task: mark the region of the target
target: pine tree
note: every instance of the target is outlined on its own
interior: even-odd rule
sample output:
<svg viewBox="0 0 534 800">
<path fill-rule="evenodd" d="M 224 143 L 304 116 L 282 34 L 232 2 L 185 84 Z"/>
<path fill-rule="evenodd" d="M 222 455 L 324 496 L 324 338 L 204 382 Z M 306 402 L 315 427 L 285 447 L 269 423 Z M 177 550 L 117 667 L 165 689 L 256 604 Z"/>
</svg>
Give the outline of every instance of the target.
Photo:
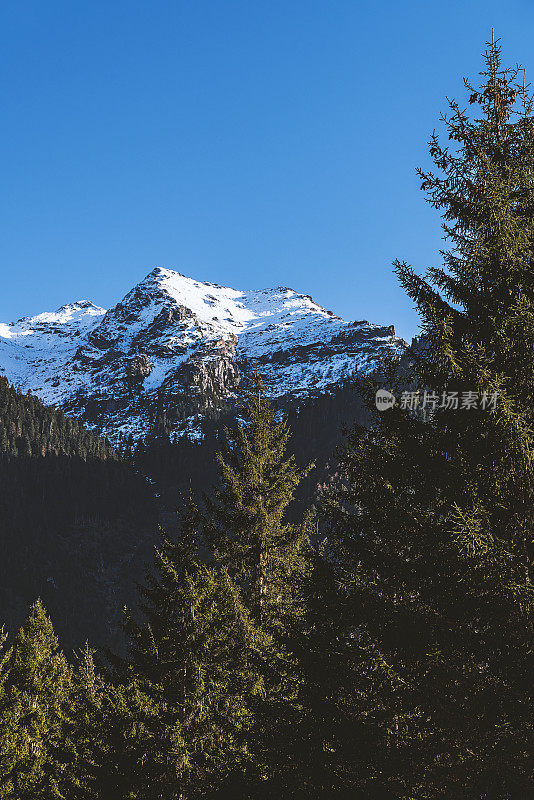
<svg viewBox="0 0 534 800">
<path fill-rule="evenodd" d="M 502 69 L 498 42 L 488 44 L 480 89 L 466 83 L 474 115 L 452 102 L 444 121 L 450 144 L 444 147 L 435 133 L 429 145 L 437 173 L 419 172 L 430 203 L 442 213 L 450 249 L 442 253 L 444 264 L 421 277 L 404 263 L 395 262 L 401 284 L 414 301 L 423 321 L 423 338 L 409 354 L 410 378 L 426 407 L 412 410 L 399 405 L 377 417 L 371 431 L 354 430 L 341 459 L 346 481 L 326 503 L 329 532 L 326 553 L 338 590 L 337 625 L 350 647 L 354 686 L 361 688 L 365 714 L 358 741 L 374 738 L 375 746 L 343 781 L 364 796 L 407 798 L 523 798 L 534 790 L 533 672 L 532 511 L 534 496 L 534 269 L 534 125 L 531 102 L 516 70 Z M 399 396 L 406 385 L 406 360 L 402 372 L 384 368 L 382 380 Z M 342 774 L 341 757 L 333 769 Z"/>
<path fill-rule="evenodd" d="M 138 790 L 141 797 L 190 798 L 259 795 L 285 783 L 290 759 L 282 740 L 298 712 L 299 671 L 287 636 L 303 617 L 303 584 L 308 570 L 307 525 L 289 525 L 283 517 L 305 470 L 298 470 L 293 459 L 284 457 L 289 433 L 286 423 L 277 421 L 257 375 L 243 402 L 242 417 L 235 435 L 229 434 L 227 454 L 218 458 L 223 488 L 202 508 L 191 499 L 182 518 L 180 541 L 174 544 L 164 536 L 156 552 L 155 569 L 141 590 L 144 624 L 129 617 L 127 625 L 132 678 L 155 710 L 154 718 L 147 724 L 143 750 L 143 771 Z"/>
<path fill-rule="evenodd" d="M 72 711 L 71 716 L 73 721 L 72 730 L 73 745 L 76 753 L 75 780 L 69 794 L 71 800 L 97 798 L 101 796 L 96 782 L 99 769 L 103 759 L 108 757 L 105 747 L 102 701 L 102 685 L 95 667 L 94 654 L 87 643 L 79 655 L 78 665 L 73 674 L 70 702 Z"/>
<path fill-rule="evenodd" d="M 311 467 L 299 469 L 293 456 L 286 455 L 290 433 L 286 419 L 279 420 L 269 401 L 264 383 L 256 372 L 247 388 L 242 391 L 240 416 L 234 429 L 226 431 L 226 446 L 218 458 L 222 484 L 201 514 L 198 510 L 196 520 L 215 562 L 237 587 L 262 642 L 256 667 L 264 685 L 264 695 L 252 698 L 253 723 L 247 740 L 254 757 L 256 775 L 253 795 L 258 798 L 276 793 L 287 797 L 300 779 L 294 735 L 300 725 L 301 709 L 302 672 L 299 660 L 305 615 L 305 587 L 309 576 L 311 551 L 310 544 L 311 516 L 296 524 L 287 521 L 287 511 L 296 489 Z"/>
<path fill-rule="evenodd" d="M 17 718 L 15 709 L 10 709 L 6 702 L 6 685 L 9 674 L 9 665 L 11 650 L 7 644 L 8 637 L 3 628 L 0 633 L 0 707 L 1 711 L 0 716 L 0 797 L 6 797 L 13 787 L 10 774 L 13 760 L 14 739 L 17 726 Z"/>
<path fill-rule="evenodd" d="M 246 698 L 262 692 L 261 679 L 248 663 L 258 646 L 256 633 L 241 602 L 239 595 L 226 574 L 199 562 L 184 529 L 184 540 L 175 545 L 163 536 L 155 557 L 155 569 L 142 589 L 142 606 L 145 622 L 140 624 L 128 615 L 126 629 L 128 634 L 131 681 L 137 686 L 144 703 L 155 709 L 152 717 L 146 719 L 142 750 L 142 766 L 135 796 L 146 798 L 204 798 L 233 780 L 234 774 L 244 770 L 248 757 L 244 732 L 250 724 Z"/>
<path fill-rule="evenodd" d="M 64 792 L 71 782 L 72 749 L 67 737 L 71 670 L 58 646 L 51 622 L 39 600 L 32 607 L 28 619 L 17 635 L 2 668 L 2 688 L 0 696 L 0 797 L 16 800 L 30 800 L 60 798 L 65 796 Z"/>
<path fill-rule="evenodd" d="M 141 786 L 145 786 L 143 760 L 149 736 L 148 732 L 156 717 L 157 710 L 146 694 L 140 691 L 138 682 L 134 679 L 112 683 L 95 663 L 94 652 L 87 644 L 79 656 L 77 667 L 74 673 L 71 704 L 72 712 L 72 738 L 76 759 L 74 778 L 67 794 L 69 800 L 131 800 L 138 797 L 148 798 L 153 795 L 139 792 Z"/>
<path fill-rule="evenodd" d="M 241 399 L 242 418 L 233 431 L 227 429 L 227 444 L 224 452 L 217 455 L 223 485 L 212 501 L 208 500 L 203 522 L 203 530 L 217 563 L 221 565 L 241 589 L 244 601 L 257 625 L 272 630 L 283 623 L 285 617 L 297 612 L 299 584 L 306 574 L 309 527 L 306 523 L 298 525 L 288 523 L 285 516 L 299 484 L 310 468 L 298 469 L 293 455 L 285 456 L 290 432 L 286 420 L 277 421 L 275 411 L 271 406 L 261 377 L 256 373 Z"/>
</svg>

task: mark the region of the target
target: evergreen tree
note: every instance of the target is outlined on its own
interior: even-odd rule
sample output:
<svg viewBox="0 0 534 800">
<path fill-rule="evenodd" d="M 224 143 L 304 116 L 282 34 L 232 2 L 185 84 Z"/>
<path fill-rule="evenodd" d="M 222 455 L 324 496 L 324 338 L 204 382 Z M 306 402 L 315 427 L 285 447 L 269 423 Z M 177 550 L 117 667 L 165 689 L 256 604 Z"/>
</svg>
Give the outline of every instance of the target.
<svg viewBox="0 0 534 800">
<path fill-rule="evenodd" d="M 136 680 L 110 682 L 95 666 L 94 652 L 86 645 L 80 656 L 73 678 L 72 705 L 73 730 L 72 735 L 76 757 L 75 780 L 69 789 L 68 800 L 131 800 L 137 797 L 147 798 L 154 795 L 138 792 L 140 786 L 145 785 L 143 778 L 145 771 L 143 762 L 149 737 L 148 731 L 156 716 L 156 710 L 149 697 L 140 690 Z"/>
<path fill-rule="evenodd" d="M 241 406 L 242 418 L 233 430 L 226 429 L 227 441 L 225 452 L 217 455 L 223 485 L 212 500 L 207 499 L 207 509 L 203 521 L 203 530 L 216 562 L 222 566 L 241 590 L 244 601 L 257 625 L 271 630 L 282 623 L 287 616 L 297 612 L 300 585 L 308 570 L 307 549 L 309 537 L 309 524 L 289 524 L 285 518 L 296 489 L 310 468 L 298 468 L 293 455 L 285 456 L 290 432 L 286 420 L 278 421 L 267 397 L 266 389 L 258 373 L 252 377 L 251 386 L 243 392 Z"/>
<path fill-rule="evenodd" d="M 339 790 L 348 787 L 366 797 L 425 798 L 483 798 L 499 800 L 526 798 L 534 790 L 533 671 L 532 512 L 534 496 L 534 285 L 533 252 L 534 126 L 528 94 L 518 79 L 519 69 L 502 69 L 498 42 L 488 44 L 480 89 L 466 83 L 476 114 L 468 114 L 455 101 L 443 119 L 451 145 L 442 146 L 436 133 L 429 144 L 437 173 L 419 172 L 430 203 L 442 213 L 450 249 L 443 253 L 444 265 L 421 277 L 404 263 L 396 262 L 397 275 L 422 316 L 424 337 L 409 355 L 410 376 L 423 402 L 413 411 L 406 402 L 378 415 L 370 431 L 354 430 L 342 458 L 345 480 L 325 505 L 329 525 L 326 558 L 339 599 L 333 607 L 339 637 L 345 640 L 348 654 L 340 664 L 349 666 L 363 701 L 354 737 L 347 726 L 342 732 L 356 751 L 366 739 L 374 741 L 374 753 L 365 748 L 351 775 L 343 769 L 347 745 L 339 747 L 332 770 L 340 779 Z M 384 367 L 383 381 L 399 396 L 407 374 Z"/>
<path fill-rule="evenodd" d="M 265 687 L 264 696 L 252 698 L 253 723 L 247 740 L 254 756 L 256 780 L 253 793 L 256 798 L 274 793 L 288 796 L 301 776 L 295 758 L 294 731 L 298 730 L 301 714 L 302 671 L 297 653 L 303 635 L 305 586 L 309 575 L 311 517 L 307 517 L 297 525 L 287 522 L 287 511 L 297 487 L 310 469 L 297 467 L 294 457 L 286 455 L 290 431 L 286 419 L 278 421 L 259 374 L 255 374 L 241 396 L 241 416 L 233 430 L 226 430 L 227 446 L 218 456 L 222 484 L 212 499 L 207 499 L 204 514 L 197 513 L 197 522 L 216 564 L 226 573 L 237 587 L 261 639 L 260 660 L 256 666 Z"/>
<path fill-rule="evenodd" d="M 75 771 L 78 785 L 71 788 L 70 800 L 78 800 L 78 798 L 97 798 L 101 796 L 96 785 L 96 777 L 103 758 L 107 758 L 109 754 L 105 750 L 101 683 L 95 667 L 93 651 L 86 644 L 79 657 L 79 662 L 73 674 L 71 693 L 71 705 L 73 722 L 72 735 L 77 761 Z"/>
<path fill-rule="evenodd" d="M 213 796 L 215 790 L 232 783 L 234 774 L 244 771 L 248 756 L 244 732 L 250 726 L 247 698 L 263 691 L 261 678 L 248 664 L 258 647 L 258 636 L 250 622 L 237 591 L 225 573 L 199 562 L 184 529 L 183 541 L 175 545 L 164 537 L 156 551 L 155 568 L 142 591 L 142 609 L 146 622 L 140 625 L 130 615 L 127 621 L 130 661 L 130 685 L 136 684 L 141 696 L 141 703 L 154 709 L 153 715 L 146 720 L 142 742 L 142 763 L 135 798 L 197 798 Z"/>
<path fill-rule="evenodd" d="M 133 677 L 157 712 L 147 731 L 144 755 L 145 774 L 140 787 L 143 797 L 200 797 L 260 795 L 282 785 L 293 768 L 283 740 L 298 713 L 299 670 L 287 636 L 303 617 L 303 582 L 307 573 L 307 524 L 289 525 L 283 517 L 304 471 L 284 455 L 289 432 L 285 422 L 277 422 L 258 375 L 243 400 L 242 417 L 235 434 L 228 433 L 228 452 L 218 458 L 222 487 L 202 508 L 191 500 L 182 521 L 179 543 L 173 543 L 164 537 L 156 553 L 156 569 L 141 592 L 145 624 L 139 625 L 130 616 L 127 626 Z"/>
<path fill-rule="evenodd" d="M 5 797 L 12 786 L 10 775 L 11 766 L 13 758 L 13 744 L 17 723 L 16 712 L 6 705 L 6 684 L 9 674 L 9 663 L 11 650 L 7 645 L 7 635 L 2 628 L 0 635 L 0 707 L 2 711 L 0 715 L 0 797 Z"/>
<path fill-rule="evenodd" d="M 33 800 L 65 797 L 65 790 L 71 782 L 72 749 L 67 737 L 71 670 L 58 646 L 51 622 L 41 604 L 38 600 L 33 606 L 26 622 L 17 635 L 7 657 L 2 664 L 2 686 L 0 696 L 0 797 L 15 800 Z"/>
</svg>

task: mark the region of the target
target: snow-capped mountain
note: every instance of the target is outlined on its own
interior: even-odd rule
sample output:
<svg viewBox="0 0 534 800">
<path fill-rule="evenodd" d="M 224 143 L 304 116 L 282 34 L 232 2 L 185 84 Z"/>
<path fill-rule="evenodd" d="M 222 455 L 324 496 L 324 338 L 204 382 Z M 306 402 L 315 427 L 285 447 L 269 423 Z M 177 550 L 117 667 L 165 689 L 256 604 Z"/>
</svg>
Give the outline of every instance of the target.
<svg viewBox="0 0 534 800">
<path fill-rule="evenodd" d="M 362 321 L 347 323 L 309 298 L 287 287 L 242 291 L 194 280 L 174 271 L 157 267 L 108 312 L 88 301 L 67 304 L 60 309 L 0 326 L 0 370 L 15 386 L 77 417 L 116 441 L 122 435 L 142 436 L 153 426 L 156 419 L 164 419 L 169 430 L 194 432 L 194 419 L 233 397 L 241 377 L 255 367 L 264 375 L 272 394 L 285 402 L 300 402 L 328 390 L 356 374 L 368 372 L 383 354 L 404 345 L 391 326 L 385 328 Z"/>
</svg>

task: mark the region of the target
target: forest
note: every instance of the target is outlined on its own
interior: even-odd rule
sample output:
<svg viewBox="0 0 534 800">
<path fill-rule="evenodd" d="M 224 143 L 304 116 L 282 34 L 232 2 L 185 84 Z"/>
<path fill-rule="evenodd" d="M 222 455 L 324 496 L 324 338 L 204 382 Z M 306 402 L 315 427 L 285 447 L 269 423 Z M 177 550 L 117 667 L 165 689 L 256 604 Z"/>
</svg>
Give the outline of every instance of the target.
<svg viewBox="0 0 534 800">
<path fill-rule="evenodd" d="M 428 146 L 434 169 L 418 171 L 424 197 L 441 217 L 447 248 L 439 254 L 443 264 L 422 275 L 402 260 L 394 263 L 398 281 L 419 312 L 422 336 L 401 359 L 386 359 L 370 378 L 344 388 L 339 403 L 357 419 L 343 435 L 333 412 L 324 431 L 316 423 L 326 415 L 320 404 L 302 415 L 279 413 L 259 372 L 242 388 L 237 415 L 211 438 L 209 464 L 199 462 L 194 445 L 153 440 L 117 452 L 105 440 L 0 379 L 0 614 L 7 625 L 0 638 L 0 800 L 259 800 L 263 798 L 375 800 L 523 800 L 534 795 L 534 536 L 534 121 L 532 101 L 520 68 L 504 68 L 498 41 L 488 44 L 479 86 L 466 82 L 467 108 L 452 100 Z M 376 391 L 385 389 L 398 399 L 409 386 L 415 397 L 435 397 L 430 407 L 414 401 L 377 410 Z M 440 398 L 465 395 L 496 398 L 491 404 L 454 405 Z M 112 622 L 118 582 L 131 577 L 120 618 Z M 208 475 L 213 488 L 196 492 L 195 473 Z M 79 641 L 77 631 L 90 631 L 88 642 Z"/>
</svg>

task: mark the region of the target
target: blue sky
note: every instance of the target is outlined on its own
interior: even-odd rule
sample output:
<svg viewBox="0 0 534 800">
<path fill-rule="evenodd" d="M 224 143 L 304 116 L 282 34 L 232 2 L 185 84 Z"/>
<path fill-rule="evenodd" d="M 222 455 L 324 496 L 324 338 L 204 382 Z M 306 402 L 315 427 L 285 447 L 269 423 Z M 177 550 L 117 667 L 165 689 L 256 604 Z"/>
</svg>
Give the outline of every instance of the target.
<svg viewBox="0 0 534 800">
<path fill-rule="evenodd" d="M 426 143 L 448 96 L 463 97 L 461 77 L 479 72 L 484 45 L 493 25 L 502 42 L 505 61 L 522 63 L 534 75 L 534 3 L 519 0 L 434 3 L 409 0 L 186 0 L 2 0 L 0 11 L 1 162 L 0 223 L 0 321 L 9 321 L 81 298 L 109 307 L 157 264 L 200 278 L 245 289 L 288 284 L 344 317 L 393 324 L 405 338 L 417 332 L 417 318 L 390 271 L 396 256 L 422 269 L 439 261 L 440 222 L 420 193 L 414 167 L 427 164 Z"/>
</svg>

